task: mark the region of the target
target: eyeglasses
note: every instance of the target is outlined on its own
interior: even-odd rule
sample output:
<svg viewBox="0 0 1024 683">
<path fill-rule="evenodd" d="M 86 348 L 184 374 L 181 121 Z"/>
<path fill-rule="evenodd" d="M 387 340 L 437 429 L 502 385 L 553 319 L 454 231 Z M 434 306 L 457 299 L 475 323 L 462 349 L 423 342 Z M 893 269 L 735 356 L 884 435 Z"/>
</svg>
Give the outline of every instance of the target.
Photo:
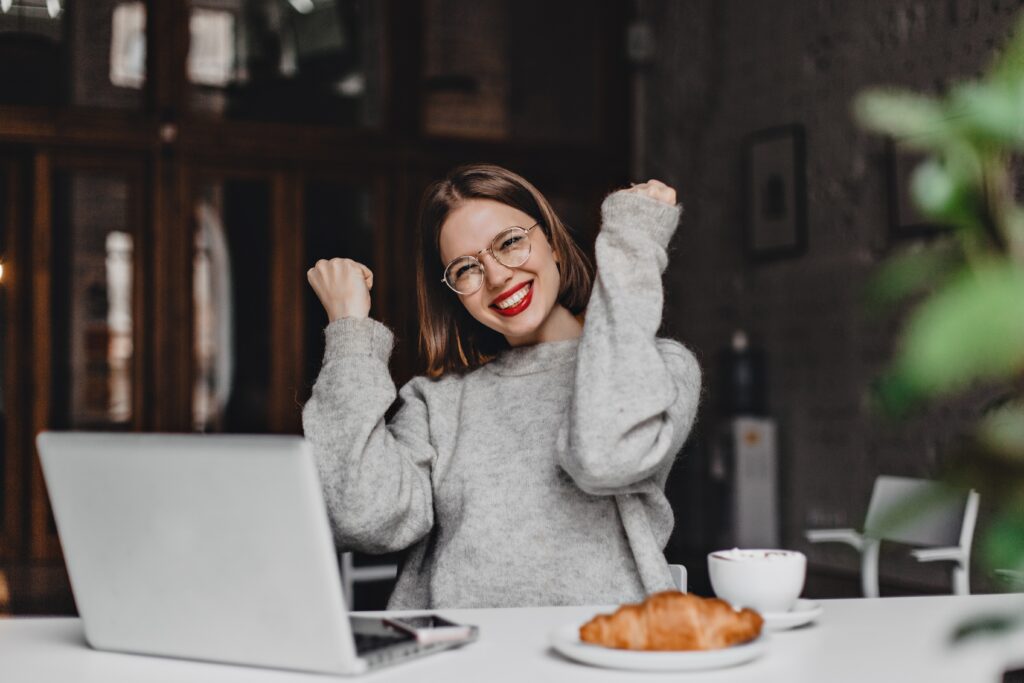
<svg viewBox="0 0 1024 683">
<path fill-rule="evenodd" d="M 442 281 L 458 295 L 471 295 L 481 288 L 484 278 L 484 266 L 478 257 L 488 252 L 499 263 L 508 268 L 519 267 L 527 261 L 531 253 L 531 242 L 528 234 L 540 224 L 536 223 L 528 228 L 513 226 L 499 233 L 488 248 L 480 251 L 476 256 L 460 256 L 450 262 L 446 267 Z"/>
</svg>

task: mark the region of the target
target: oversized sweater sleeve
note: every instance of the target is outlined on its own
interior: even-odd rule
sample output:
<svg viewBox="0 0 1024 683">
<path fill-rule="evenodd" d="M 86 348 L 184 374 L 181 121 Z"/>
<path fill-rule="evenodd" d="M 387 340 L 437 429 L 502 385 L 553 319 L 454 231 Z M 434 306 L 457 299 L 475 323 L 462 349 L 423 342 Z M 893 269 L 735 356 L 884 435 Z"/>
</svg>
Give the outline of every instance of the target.
<svg viewBox="0 0 1024 683">
<path fill-rule="evenodd" d="M 305 436 L 315 454 L 326 503 L 336 538 L 342 548 L 378 553 L 404 549 L 425 535 L 434 524 L 430 471 L 436 455 L 430 441 L 426 399 L 423 389 L 425 378 L 415 378 L 400 391 L 401 406 L 388 425 L 384 416 L 397 394 L 387 366 L 394 339 L 388 327 L 371 319 L 343 318 L 328 324 L 323 366 L 302 415 Z"/>
<path fill-rule="evenodd" d="M 661 277 L 668 263 L 666 247 L 678 223 L 681 209 L 635 193 L 620 191 L 608 196 L 602 206 L 602 227 L 595 244 L 597 271 L 578 352 L 575 383 L 564 440 L 560 439 L 558 454 L 561 466 L 585 492 L 602 495 L 642 492 L 653 480 L 662 485 L 673 460 L 686 439 L 695 417 L 700 391 L 700 369 L 692 353 L 677 341 L 655 338 L 662 318 L 663 296 Z"/>
</svg>

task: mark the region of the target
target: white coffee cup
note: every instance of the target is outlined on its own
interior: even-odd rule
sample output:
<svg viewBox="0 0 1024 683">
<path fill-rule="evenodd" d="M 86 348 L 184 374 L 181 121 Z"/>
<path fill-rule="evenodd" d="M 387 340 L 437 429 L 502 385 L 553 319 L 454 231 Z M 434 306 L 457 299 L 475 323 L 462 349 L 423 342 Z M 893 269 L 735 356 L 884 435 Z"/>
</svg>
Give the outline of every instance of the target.
<svg viewBox="0 0 1024 683">
<path fill-rule="evenodd" d="M 748 607 L 763 614 L 785 612 L 792 608 L 802 592 L 806 571 L 806 557 L 798 551 L 768 549 L 735 549 L 716 551 L 708 554 L 708 566 L 711 584 L 717 596 L 727 601 L 737 608 Z"/>
</svg>

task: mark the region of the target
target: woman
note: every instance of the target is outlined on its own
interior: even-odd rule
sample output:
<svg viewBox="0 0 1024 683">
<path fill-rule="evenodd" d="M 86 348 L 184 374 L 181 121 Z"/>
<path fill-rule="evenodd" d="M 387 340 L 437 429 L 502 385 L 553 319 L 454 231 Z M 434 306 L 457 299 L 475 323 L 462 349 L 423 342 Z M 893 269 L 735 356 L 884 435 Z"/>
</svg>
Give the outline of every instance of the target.
<svg viewBox="0 0 1024 683">
<path fill-rule="evenodd" d="M 365 266 L 345 259 L 320 260 L 307 276 L 328 314 L 324 365 L 303 412 L 304 431 L 315 451 L 332 524 L 340 546 L 372 553 L 410 549 L 389 603 L 391 609 L 621 603 L 673 586 L 663 551 L 674 521 L 663 491 L 667 474 L 692 425 L 698 403 L 700 372 L 693 355 L 678 342 L 655 337 L 662 315 L 661 275 L 667 264 L 666 246 L 680 218 L 674 190 L 655 180 L 611 194 L 602 205 L 603 226 L 596 242 L 597 273 L 592 287 L 588 264 L 545 198 L 522 177 L 494 165 L 458 167 L 428 191 L 422 208 L 418 267 L 421 337 L 431 377 L 415 377 L 400 390 L 401 406 L 389 424 L 383 418 L 396 393 L 387 368 L 394 337 L 386 327 L 368 317 L 373 276 Z M 585 323 L 575 316 L 586 303 Z"/>
</svg>

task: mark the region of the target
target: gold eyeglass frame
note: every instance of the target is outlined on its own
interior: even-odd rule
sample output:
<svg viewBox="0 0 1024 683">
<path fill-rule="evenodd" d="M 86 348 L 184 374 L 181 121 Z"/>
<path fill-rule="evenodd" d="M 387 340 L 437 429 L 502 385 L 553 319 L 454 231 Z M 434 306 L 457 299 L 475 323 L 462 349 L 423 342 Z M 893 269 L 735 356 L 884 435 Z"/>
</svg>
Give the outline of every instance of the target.
<svg viewBox="0 0 1024 683">
<path fill-rule="evenodd" d="M 486 267 L 480 258 L 483 254 L 488 253 L 498 263 L 507 268 L 514 268 L 523 265 L 529 258 L 532 253 L 532 243 L 529 239 L 531 231 L 541 224 L 537 222 L 528 228 L 524 228 L 520 226 L 510 226 L 497 234 L 492 240 L 490 246 L 479 251 L 474 255 L 467 255 L 459 256 L 449 262 L 445 267 L 443 276 L 441 280 L 447 287 L 457 294 L 464 296 L 469 296 L 477 292 L 483 285 L 483 278 L 479 287 L 470 292 L 466 293 L 456 290 L 447 279 L 447 275 L 452 265 L 463 259 L 473 259 L 480 267 L 482 271 L 486 272 Z M 527 251 L 526 256 L 520 263 L 513 265 L 508 265 L 502 262 L 495 254 L 493 250 L 496 242 L 512 230 L 518 230 L 523 232 L 527 238 Z"/>
</svg>

